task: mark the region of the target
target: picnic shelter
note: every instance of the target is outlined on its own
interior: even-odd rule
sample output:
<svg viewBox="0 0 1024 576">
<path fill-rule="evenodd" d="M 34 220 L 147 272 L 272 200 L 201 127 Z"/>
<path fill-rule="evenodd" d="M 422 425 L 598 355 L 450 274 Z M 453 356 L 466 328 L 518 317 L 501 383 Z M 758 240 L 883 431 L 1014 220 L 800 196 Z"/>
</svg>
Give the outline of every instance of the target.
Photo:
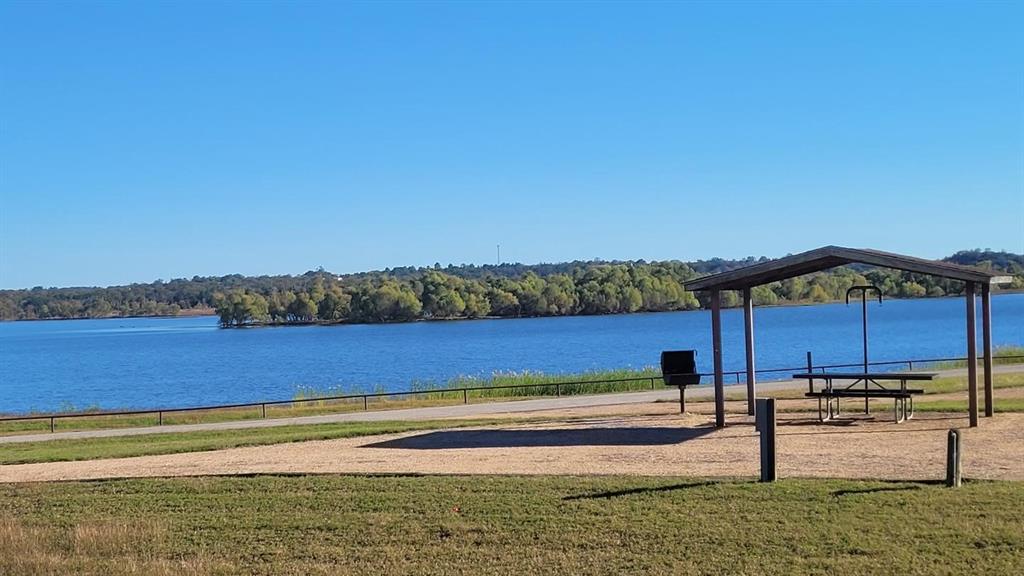
<svg viewBox="0 0 1024 576">
<path fill-rule="evenodd" d="M 752 288 L 758 286 L 849 264 L 860 264 L 940 277 L 963 282 L 965 299 L 969 413 L 970 427 L 978 426 L 978 393 L 976 315 L 976 302 L 980 285 L 984 396 L 984 414 L 988 417 L 993 415 L 991 305 L 991 286 L 1011 282 L 1010 276 L 978 268 L 902 255 L 870 249 L 859 249 L 834 246 L 825 247 L 691 280 L 685 283 L 686 290 L 707 292 L 710 299 L 715 397 L 716 427 L 725 427 L 725 399 L 722 348 L 721 293 L 724 289 L 742 292 L 746 359 L 747 412 L 754 416 L 756 391 L 755 346 L 754 342 Z"/>
</svg>

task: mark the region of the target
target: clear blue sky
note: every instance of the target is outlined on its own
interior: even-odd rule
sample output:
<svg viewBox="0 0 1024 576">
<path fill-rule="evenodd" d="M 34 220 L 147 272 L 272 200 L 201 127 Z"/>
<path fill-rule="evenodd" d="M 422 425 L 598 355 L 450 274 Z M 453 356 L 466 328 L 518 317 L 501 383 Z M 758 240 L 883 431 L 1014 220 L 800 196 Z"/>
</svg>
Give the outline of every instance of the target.
<svg viewBox="0 0 1024 576">
<path fill-rule="evenodd" d="M 934 258 L 975 246 L 1024 252 L 1024 11 L 1021 3 L 955 4 L 520 4 L 152 3 L 55 3 L 0 2 L 0 287 L 103 285 L 198 275 L 299 273 L 320 266 L 340 273 L 404 265 L 493 262 L 500 242 L 504 261 L 778 256 L 827 244 L 873 247 Z"/>
</svg>

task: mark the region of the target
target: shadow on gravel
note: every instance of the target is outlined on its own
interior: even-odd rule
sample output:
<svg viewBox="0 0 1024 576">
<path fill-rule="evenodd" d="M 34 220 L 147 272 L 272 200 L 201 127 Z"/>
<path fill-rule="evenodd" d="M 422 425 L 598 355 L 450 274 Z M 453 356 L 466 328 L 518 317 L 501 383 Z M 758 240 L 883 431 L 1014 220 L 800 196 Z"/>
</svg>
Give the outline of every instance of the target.
<svg viewBox="0 0 1024 576">
<path fill-rule="evenodd" d="M 600 428 L 511 430 L 506 429 L 492 430 L 444 430 L 364 445 L 365 448 L 389 448 L 426 450 L 437 449 L 583 446 L 635 446 L 676 444 L 699 438 L 713 432 L 714 428 L 613 427 L 615 428 Z"/>
</svg>

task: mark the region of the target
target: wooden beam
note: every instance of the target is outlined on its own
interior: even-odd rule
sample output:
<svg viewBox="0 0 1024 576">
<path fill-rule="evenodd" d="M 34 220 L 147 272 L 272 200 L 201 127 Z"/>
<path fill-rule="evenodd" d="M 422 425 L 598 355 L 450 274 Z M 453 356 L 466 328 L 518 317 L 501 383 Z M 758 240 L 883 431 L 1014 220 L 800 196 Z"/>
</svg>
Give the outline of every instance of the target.
<svg viewBox="0 0 1024 576">
<path fill-rule="evenodd" d="M 753 309 L 751 289 L 748 287 L 743 290 L 744 312 L 745 343 L 746 353 L 746 373 L 747 403 L 748 415 L 755 416 L 756 380 L 753 326 Z"/>
<path fill-rule="evenodd" d="M 983 342 L 984 390 L 985 394 L 984 401 L 984 413 L 986 417 L 993 417 L 993 360 L 991 318 L 991 290 L 989 284 L 982 284 L 982 322 Z"/>
<path fill-rule="evenodd" d="M 967 323 L 967 347 L 969 410 L 970 427 L 978 427 L 977 353 L 976 348 L 976 288 L 974 282 L 967 282 L 965 291 Z"/>
<path fill-rule="evenodd" d="M 712 290 L 710 294 L 711 300 L 712 334 L 714 377 L 716 427 L 721 428 L 725 426 L 724 387 L 724 379 L 722 357 L 721 334 L 721 302 L 720 291 Z"/>
</svg>

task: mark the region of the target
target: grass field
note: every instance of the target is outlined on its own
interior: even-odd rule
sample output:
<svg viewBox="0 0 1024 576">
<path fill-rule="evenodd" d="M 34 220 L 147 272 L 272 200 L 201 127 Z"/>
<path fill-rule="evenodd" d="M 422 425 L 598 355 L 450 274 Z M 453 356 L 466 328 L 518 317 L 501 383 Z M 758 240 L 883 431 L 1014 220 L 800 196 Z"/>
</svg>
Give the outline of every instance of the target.
<svg viewBox="0 0 1024 576">
<path fill-rule="evenodd" d="M 1018 574 L 1024 572 L 1024 483 L 971 482 L 959 489 L 913 483 L 787 480 L 771 485 L 749 482 L 627 477 L 259 476 L 0 485 L 0 574 L 282 574 L 769 574 Z"/>
<path fill-rule="evenodd" d="M 442 428 L 451 428 L 511 422 L 509 419 L 452 420 L 352 422 L 209 431 L 171 433 L 99 438 L 70 439 L 4 444 L 0 444 L 0 465 L 26 463 L 68 461 L 205 451 L 229 448 L 314 440 L 322 440 Z"/>
</svg>

